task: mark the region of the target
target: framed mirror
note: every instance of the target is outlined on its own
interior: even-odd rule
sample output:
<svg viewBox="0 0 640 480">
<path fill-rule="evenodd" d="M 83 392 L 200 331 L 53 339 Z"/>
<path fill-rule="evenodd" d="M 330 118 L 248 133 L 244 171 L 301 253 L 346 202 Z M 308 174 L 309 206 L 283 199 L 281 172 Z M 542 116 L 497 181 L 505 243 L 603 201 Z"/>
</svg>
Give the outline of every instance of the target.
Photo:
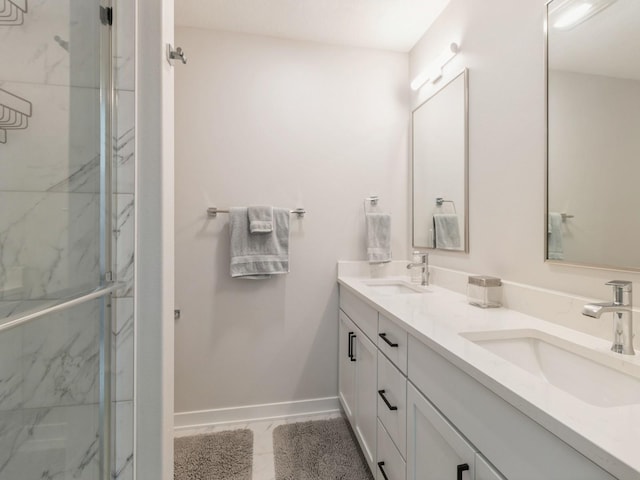
<svg viewBox="0 0 640 480">
<path fill-rule="evenodd" d="M 468 73 L 466 69 L 441 88 L 413 111 L 412 126 L 413 149 L 412 164 L 412 197 L 413 201 L 412 216 L 412 241 L 414 248 L 435 248 L 445 250 L 468 252 Z"/>
<path fill-rule="evenodd" d="M 547 152 L 546 261 L 624 270 L 640 270 L 640 128 L 640 63 L 637 58 L 640 47 L 640 0 L 552 0 L 547 5 Z"/>
</svg>

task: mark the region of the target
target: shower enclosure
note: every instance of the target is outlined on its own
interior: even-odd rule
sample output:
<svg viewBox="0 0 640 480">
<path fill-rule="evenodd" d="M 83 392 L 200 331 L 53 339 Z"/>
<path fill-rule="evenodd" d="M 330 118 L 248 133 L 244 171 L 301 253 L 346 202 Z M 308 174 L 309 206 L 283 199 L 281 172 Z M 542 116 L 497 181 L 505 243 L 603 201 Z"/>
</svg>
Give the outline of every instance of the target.
<svg viewBox="0 0 640 480">
<path fill-rule="evenodd" d="M 112 419 L 112 308 L 114 292 L 119 286 L 113 273 L 112 204 L 116 204 L 112 189 L 112 119 L 113 107 L 111 7 L 97 0 L 0 0 L 0 221 L 0 480 L 61 479 L 105 480 L 112 477 L 113 454 Z"/>
</svg>

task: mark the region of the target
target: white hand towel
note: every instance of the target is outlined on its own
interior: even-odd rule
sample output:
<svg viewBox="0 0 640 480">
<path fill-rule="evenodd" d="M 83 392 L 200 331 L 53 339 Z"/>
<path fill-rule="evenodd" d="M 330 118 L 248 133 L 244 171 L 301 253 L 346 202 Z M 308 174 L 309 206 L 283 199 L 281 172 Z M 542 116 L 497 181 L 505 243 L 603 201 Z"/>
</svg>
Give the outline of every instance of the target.
<svg viewBox="0 0 640 480">
<path fill-rule="evenodd" d="M 367 255 L 369 263 L 385 263 L 390 262 L 392 257 L 391 250 L 391 215 L 382 213 L 366 213 L 367 244 Z"/>
<path fill-rule="evenodd" d="M 451 250 L 460 250 L 461 246 L 458 215 L 454 214 L 434 214 L 433 218 L 434 222 L 435 238 L 435 244 L 436 248 Z"/>
<path fill-rule="evenodd" d="M 247 210 L 248 212 L 250 233 L 254 234 L 257 233 L 271 233 L 273 230 L 273 207 L 269 206 L 249 206 Z"/>
</svg>

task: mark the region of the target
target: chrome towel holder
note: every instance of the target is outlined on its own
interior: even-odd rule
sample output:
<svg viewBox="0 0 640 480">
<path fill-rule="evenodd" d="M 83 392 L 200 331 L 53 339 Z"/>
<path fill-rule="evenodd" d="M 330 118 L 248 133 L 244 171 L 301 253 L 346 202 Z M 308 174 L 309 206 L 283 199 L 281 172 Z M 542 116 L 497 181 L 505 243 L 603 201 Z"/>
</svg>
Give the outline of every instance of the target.
<svg viewBox="0 0 640 480">
<path fill-rule="evenodd" d="M 207 207 L 207 213 L 208 217 L 213 218 L 217 217 L 217 213 L 229 213 L 229 209 L 219 209 L 216 207 Z M 300 218 L 304 217 L 307 212 L 304 208 L 299 207 L 289 211 L 292 214 L 296 214 Z"/>
<path fill-rule="evenodd" d="M 374 213 L 379 211 L 378 205 L 379 203 L 379 196 L 374 194 L 369 196 L 364 199 L 364 211 L 365 215 L 368 213 Z"/>
<path fill-rule="evenodd" d="M 451 203 L 455 214 L 457 214 L 455 203 L 453 200 L 447 200 L 441 197 L 437 197 L 435 201 L 435 203 L 438 207 L 442 207 L 444 203 Z"/>
</svg>

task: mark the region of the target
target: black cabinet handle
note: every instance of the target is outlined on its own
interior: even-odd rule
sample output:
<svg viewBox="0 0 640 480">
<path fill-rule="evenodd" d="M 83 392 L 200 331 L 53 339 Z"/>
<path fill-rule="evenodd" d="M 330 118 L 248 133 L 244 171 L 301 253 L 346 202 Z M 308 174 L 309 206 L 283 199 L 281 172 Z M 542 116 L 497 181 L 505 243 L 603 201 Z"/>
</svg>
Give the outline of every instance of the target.
<svg viewBox="0 0 640 480">
<path fill-rule="evenodd" d="M 386 336 L 388 334 L 384 333 L 380 333 L 379 336 L 380 337 L 391 347 L 398 347 L 398 344 L 396 343 L 391 342 Z"/>
<path fill-rule="evenodd" d="M 352 340 L 351 342 L 352 337 L 354 334 L 354 332 L 349 332 L 348 335 L 348 357 L 351 359 L 353 355 L 352 350 Z"/>
<path fill-rule="evenodd" d="M 469 465 L 465 463 L 466 464 L 463 464 L 457 465 L 457 480 L 463 480 L 462 477 L 464 471 L 468 471 L 470 469 Z"/>
<path fill-rule="evenodd" d="M 385 396 L 385 390 L 379 390 L 378 393 L 383 400 L 386 405 L 389 409 L 393 411 L 398 410 L 398 407 L 396 406 L 392 406 Z"/>
<path fill-rule="evenodd" d="M 389 480 L 383 468 L 383 467 L 385 464 L 384 460 L 383 462 L 378 462 L 378 467 L 381 472 L 383 477 L 385 480 Z"/>
<path fill-rule="evenodd" d="M 357 361 L 356 360 L 353 347 L 353 341 L 356 337 L 355 333 L 351 332 L 348 334 L 350 335 L 349 340 L 349 344 L 350 360 L 353 362 Z"/>
</svg>

